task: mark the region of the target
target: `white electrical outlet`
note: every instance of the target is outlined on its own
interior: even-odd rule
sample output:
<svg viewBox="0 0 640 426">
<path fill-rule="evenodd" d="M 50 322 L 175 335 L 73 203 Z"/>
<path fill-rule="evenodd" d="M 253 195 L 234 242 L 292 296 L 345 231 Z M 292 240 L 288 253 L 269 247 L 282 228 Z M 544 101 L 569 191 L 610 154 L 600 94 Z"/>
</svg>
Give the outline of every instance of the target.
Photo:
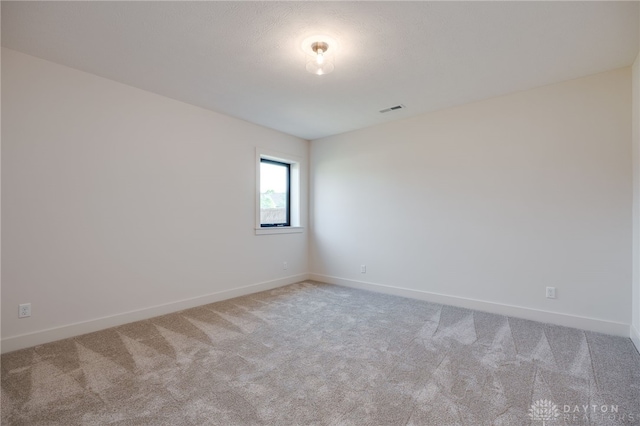
<svg viewBox="0 0 640 426">
<path fill-rule="evenodd" d="M 361 273 L 366 273 L 366 265 L 362 264 L 364 265 L 361 265 L 360 269 Z"/>
<path fill-rule="evenodd" d="M 25 304 L 20 304 L 19 307 L 19 318 L 31 317 L 31 306 L 30 302 Z"/>
<path fill-rule="evenodd" d="M 554 287 L 546 287 L 546 298 L 555 299 L 556 297 L 556 288 Z"/>
<path fill-rule="evenodd" d="M 283 263 L 283 270 L 287 270 L 288 268 L 288 264 L 285 260 Z"/>
</svg>

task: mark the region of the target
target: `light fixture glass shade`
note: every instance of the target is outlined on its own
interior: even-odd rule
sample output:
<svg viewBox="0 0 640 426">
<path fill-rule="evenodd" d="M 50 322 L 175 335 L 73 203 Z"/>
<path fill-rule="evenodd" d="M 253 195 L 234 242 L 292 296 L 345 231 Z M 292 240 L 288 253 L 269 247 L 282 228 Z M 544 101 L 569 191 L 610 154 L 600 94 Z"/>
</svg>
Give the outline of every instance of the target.
<svg viewBox="0 0 640 426">
<path fill-rule="evenodd" d="M 333 71 L 335 67 L 333 63 L 325 58 L 320 64 L 316 59 L 309 60 L 306 65 L 306 70 L 311 73 L 317 75 L 324 75 L 329 73 Z"/>
<path fill-rule="evenodd" d="M 327 52 L 329 48 L 329 43 L 322 41 L 315 41 L 310 45 L 309 50 L 311 54 L 307 60 L 306 68 L 308 72 L 319 76 L 327 74 L 334 70 L 334 66 L 330 56 L 327 56 Z"/>
</svg>

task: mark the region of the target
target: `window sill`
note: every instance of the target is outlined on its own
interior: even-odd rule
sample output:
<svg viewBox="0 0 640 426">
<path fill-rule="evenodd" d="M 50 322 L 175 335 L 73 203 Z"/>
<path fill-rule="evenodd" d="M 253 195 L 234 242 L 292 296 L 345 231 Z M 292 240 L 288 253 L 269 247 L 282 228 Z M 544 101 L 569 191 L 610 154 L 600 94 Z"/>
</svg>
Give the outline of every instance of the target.
<svg viewBox="0 0 640 426">
<path fill-rule="evenodd" d="M 255 234 L 258 235 L 281 234 L 302 233 L 304 229 L 303 227 L 288 226 L 290 227 L 267 227 L 255 228 Z"/>
</svg>

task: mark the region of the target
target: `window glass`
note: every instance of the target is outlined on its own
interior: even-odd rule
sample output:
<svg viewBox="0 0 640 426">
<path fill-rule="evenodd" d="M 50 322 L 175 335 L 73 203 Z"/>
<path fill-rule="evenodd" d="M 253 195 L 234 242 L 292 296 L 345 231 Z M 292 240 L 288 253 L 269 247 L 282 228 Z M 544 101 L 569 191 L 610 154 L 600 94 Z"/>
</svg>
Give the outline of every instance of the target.
<svg viewBox="0 0 640 426">
<path fill-rule="evenodd" d="M 276 226 L 290 226 L 290 164 L 266 159 L 261 159 L 260 166 L 260 223 L 261 227 Z"/>
</svg>

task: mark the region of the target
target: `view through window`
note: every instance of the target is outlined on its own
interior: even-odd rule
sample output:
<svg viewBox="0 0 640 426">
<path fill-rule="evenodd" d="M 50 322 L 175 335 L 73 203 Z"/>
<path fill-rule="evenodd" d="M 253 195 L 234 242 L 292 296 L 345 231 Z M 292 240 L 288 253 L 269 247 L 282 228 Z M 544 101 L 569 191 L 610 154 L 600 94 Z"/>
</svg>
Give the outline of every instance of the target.
<svg viewBox="0 0 640 426">
<path fill-rule="evenodd" d="M 262 158 L 260 162 L 260 227 L 290 226 L 290 164 Z"/>
</svg>

